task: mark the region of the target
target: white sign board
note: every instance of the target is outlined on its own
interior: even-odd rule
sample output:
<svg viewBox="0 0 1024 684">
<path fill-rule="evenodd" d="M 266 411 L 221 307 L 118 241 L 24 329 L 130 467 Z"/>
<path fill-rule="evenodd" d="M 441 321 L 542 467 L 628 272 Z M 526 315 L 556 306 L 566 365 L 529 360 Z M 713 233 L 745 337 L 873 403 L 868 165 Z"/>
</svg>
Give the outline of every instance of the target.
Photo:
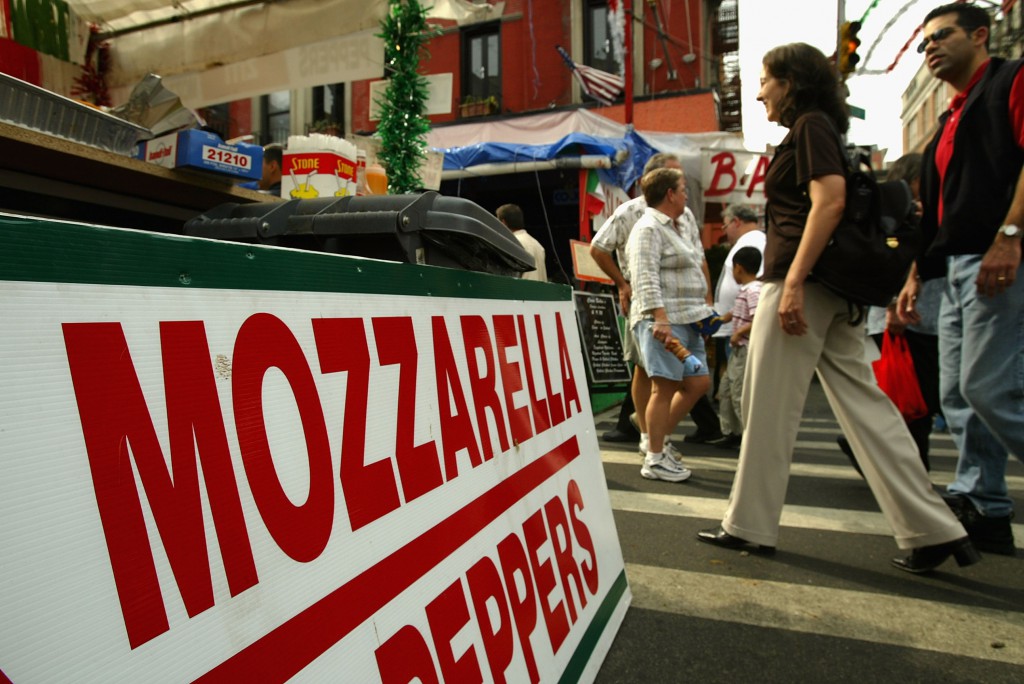
<svg viewBox="0 0 1024 684">
<path fill-rule="evenodd" d="M 396 682 L 593 680 L 630 600 L 597 444 L 569 288 L 455 270 L 0 216 L 0 374 L 5 389 L 0 402 L 0 681 L 304 681 Z"/>
<path fill-rule="evenodd" d="M 736 150 L 723 150 L 711 149 L 702 151 L 702 183 L 705 202 L 739 203 L 750 205 L 762 205 L 766 202 L 764 194 L 764 181 L 770 160 L 768 155 Z"/>
</svg>

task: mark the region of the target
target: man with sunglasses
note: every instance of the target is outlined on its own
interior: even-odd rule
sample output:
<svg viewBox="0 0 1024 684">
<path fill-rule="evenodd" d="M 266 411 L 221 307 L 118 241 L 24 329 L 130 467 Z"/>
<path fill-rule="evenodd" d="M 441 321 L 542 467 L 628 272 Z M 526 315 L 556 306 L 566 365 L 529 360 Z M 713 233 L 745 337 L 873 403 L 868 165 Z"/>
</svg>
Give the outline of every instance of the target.
<svg viewBox="0 0 1024 684">
<path fill-rule="evenodd" d="M 921 175 L 922 225 L 928 248 L 916 264 L 897 302 L 898 313 L 911 324 L 920 320 L 913 304 L 920 290 L 919 276 L 927 278 L 945 265 L 946 287 L 939 317 L 940 390 L 943 412 L 959 452 L 956 477 L 944 496 L 979 550 L 1014 556 L 1015 550 L 1012 529 L 1013 504 L 1008 494 L 1005 474 L 1009 452 L 1024 459 L 1024 353 L 1021 336 L 1024 329 L 1024 273 L 1021 268 L 1021 236 L 1024 220 L 1024 60 L 1009 61 L 988 55 L 991 20 L 985 9 L 964 2 L 934 8 L 924 19 L 924 38 L 918 48 L 932 74 L 956 91 L 933 139 L 925 149 Z"/>
</svg>

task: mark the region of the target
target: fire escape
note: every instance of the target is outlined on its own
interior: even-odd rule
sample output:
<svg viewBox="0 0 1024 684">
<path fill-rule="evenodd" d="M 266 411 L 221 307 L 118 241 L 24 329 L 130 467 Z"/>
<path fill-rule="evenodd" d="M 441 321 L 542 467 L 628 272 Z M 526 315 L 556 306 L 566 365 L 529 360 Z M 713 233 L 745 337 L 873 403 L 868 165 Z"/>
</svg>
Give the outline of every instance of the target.
<svg viewBox="0 0 1024 684">
<path fill-rule="evenodd" d="M 721 0 L 713 7 L 712 36 L 712 49 L 717 67 L 720 127 L 724 131 L 739 132 L 742 128 L 741 88 L 739 50 L 738 0 Z"/>
</svg>

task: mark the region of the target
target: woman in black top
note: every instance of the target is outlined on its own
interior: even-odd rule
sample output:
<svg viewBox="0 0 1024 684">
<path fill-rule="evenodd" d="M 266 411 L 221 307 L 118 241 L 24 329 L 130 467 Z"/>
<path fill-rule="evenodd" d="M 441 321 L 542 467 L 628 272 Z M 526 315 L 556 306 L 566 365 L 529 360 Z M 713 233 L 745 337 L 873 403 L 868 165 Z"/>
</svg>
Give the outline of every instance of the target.
<svg viewBox="0 0 1024 684">
<path fill-rule="evenodd" d="M 862 324 L 850 326 L 852 310 L 845 300 L 813 281 L 812 268 L 842 217 L 846 199 L 845 154 L 837 134 L 848 130 L 847 109 L 836 69 L 818 49 L 800 42 L 774 48 L 764 56 L 759 100 L 765 105 L 768 119 L 790 129 L 776 151 L 766 177 L 765 192 L 768 199 L 764 284 L 752 329 L 743 403 L 745 432 L 728 510 L 720 528 L 700 531 L 699 540 L 731 549 L 751 545 L 774 551 L 799 423 L 813 374 L 817 372 L 837 420 L 862 458 L 863 473 L 892 529 L 899 548 L 913 551 L 909 556 L 892 560 L 895 567 L 912 572 L 929 572 L 953 555 L 962 566 L 980 559 L 955 516 L 933 490 L 914 443 L 899 412 L 877 386 L 863 353 L 864 335 Z"/>
</svg>

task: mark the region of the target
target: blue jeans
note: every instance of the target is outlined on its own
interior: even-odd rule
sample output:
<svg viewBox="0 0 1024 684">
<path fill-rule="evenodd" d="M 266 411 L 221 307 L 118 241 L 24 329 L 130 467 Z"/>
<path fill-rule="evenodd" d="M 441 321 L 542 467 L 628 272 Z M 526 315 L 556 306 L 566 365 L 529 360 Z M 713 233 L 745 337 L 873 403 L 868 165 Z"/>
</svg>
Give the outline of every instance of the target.
<svg viewBox="0 0 1024 684">
<path fill-rule="evenodd" d="M 1013 509 L 1005 478 L 1008 452 L 1024 459 L 1024 302 L 1024 267 L 1018 269 L 1016 280 L 1010 289 L 993 297 L 980 295 L 975 284 L 982 258 L 979 254 L 949 257 L 946 287 L 939 315 L 940 394 L 943 411 L 959 453 L 956 478 L 946 489 L 951 493 L 966 495 L 983 516 L 1006 517 Z"/>
</svg>

